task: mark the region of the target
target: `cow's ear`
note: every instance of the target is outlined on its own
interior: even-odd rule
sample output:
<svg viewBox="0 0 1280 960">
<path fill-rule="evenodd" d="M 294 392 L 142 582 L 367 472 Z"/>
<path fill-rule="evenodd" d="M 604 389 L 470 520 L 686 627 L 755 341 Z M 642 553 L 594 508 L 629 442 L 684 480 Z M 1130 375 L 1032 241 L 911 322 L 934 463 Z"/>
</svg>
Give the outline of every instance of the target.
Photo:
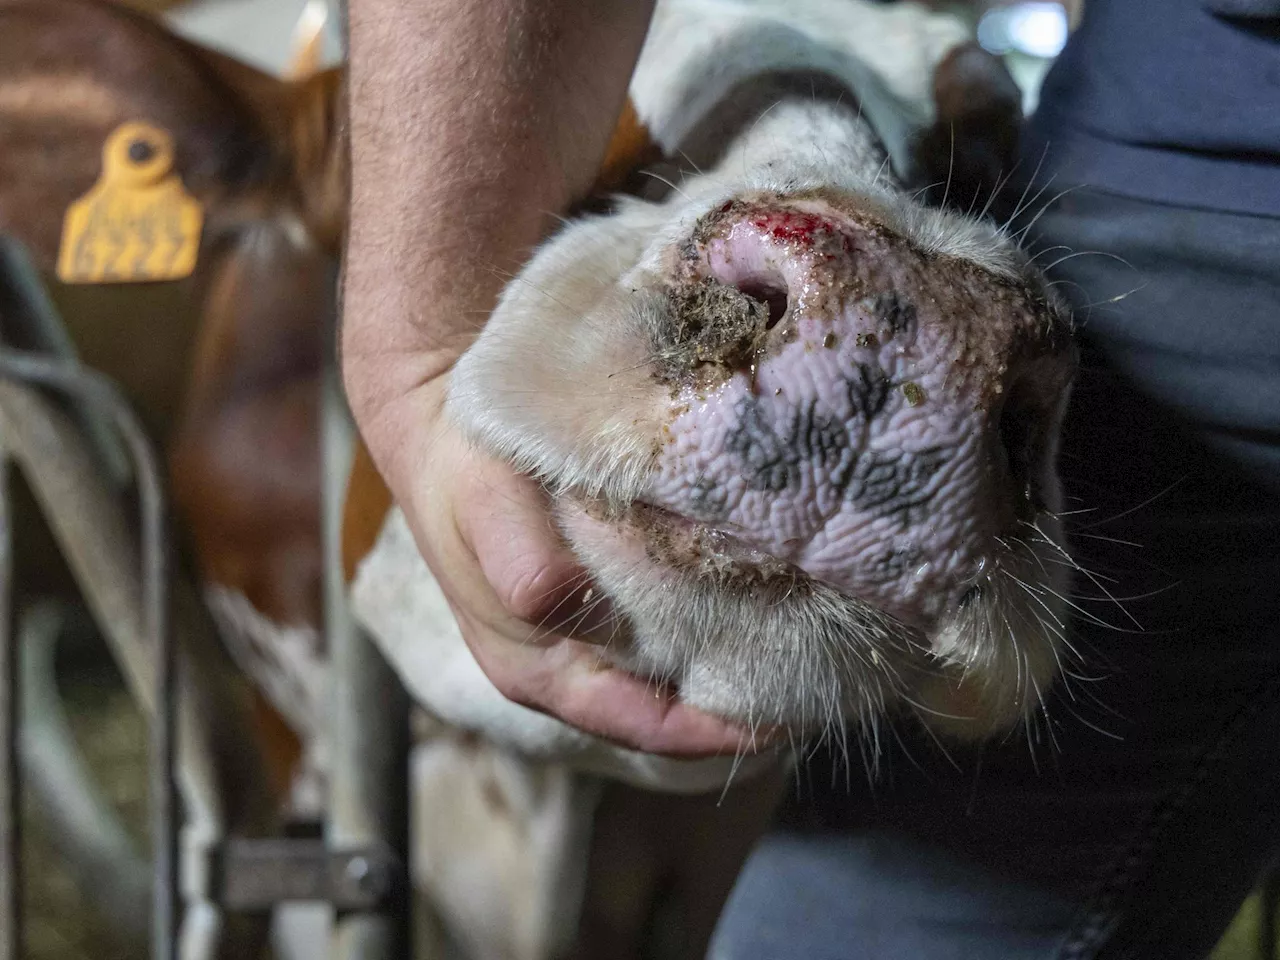
<svg viewBox="0 0 1280 960">
<path fill-rule="evenodd" d="M 341 544 L 344 575 L 348 584 L 353 581 L 360 565 L 373 549 L 393 503 L 392 496 L 363 442 L 358 438 L 344 504 Z"/>
<path fill-rule="evenodd" d="M 914 184 L 927 202 L 974 214 L 997 206 L 990 202 L 1002 183 L 1009 179 L 1016 163 L 1022 120 L 1022 94 L 1001 60 L 972 42 L 955 48 L 938 63 L 934 77 L 935 121 L 919 135 L 914 148 Z"/>
<path fill-rule="evenodd" d="M 642 168 L 653 165 L 662 159 L 662 152 L 639 117 L 632 102 L 628 97 L 616 124 L 600 169 L 589 193 L 581 202 L 588 205 L 608 194 L 627 191 L 633 180 Z"/>
</svg>

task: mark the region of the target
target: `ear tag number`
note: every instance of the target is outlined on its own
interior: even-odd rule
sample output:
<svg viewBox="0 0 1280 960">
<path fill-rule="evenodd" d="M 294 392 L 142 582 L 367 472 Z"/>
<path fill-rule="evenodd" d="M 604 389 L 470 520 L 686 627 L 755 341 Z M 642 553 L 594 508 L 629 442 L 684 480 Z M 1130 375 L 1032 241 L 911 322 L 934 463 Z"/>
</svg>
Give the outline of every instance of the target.
<svg viewBox="0 0 1280 960">
<path fill-rule="evenodd" d="M 189 276 L 195 267 L 204 216 L 200 203 L 188 194 L 173 169 L 173 140 L 165 131 L 143 123 L 128 123 L 114 130 L 103 147 L 103 173 L 90 191 L 70 205 L 65 216 L 56 275 L 64 282 L 81 284 L 126 283 L 173 280 Z"/>
</svg>

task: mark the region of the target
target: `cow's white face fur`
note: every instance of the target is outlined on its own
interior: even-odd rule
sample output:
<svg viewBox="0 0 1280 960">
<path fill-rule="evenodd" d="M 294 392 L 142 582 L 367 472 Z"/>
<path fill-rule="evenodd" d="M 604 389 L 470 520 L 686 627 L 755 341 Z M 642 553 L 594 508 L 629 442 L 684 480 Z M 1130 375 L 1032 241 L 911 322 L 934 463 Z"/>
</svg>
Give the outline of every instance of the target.
<svg viewBox="0 0 1280 960">
<path fill-rule="evenodd" d="M 985 736 L 1029 715 L 1056 674 L 1067 575 L 1054 464 L 1057 429 L 1071 372 L 1068 321 L 1062 308 L 1010 238 L 988 222 L 922 206 L 898 185 L 906 134 L 920 114 L 863 62 L 746 7 L 713 2 L 678 5 L 697 14 L 738 11 L 711 51 L 691 49 L 664 72 L 654 44 L 679 45 L 682 32 L 660 17 L 632 96 L 667 147 L 696 149 L 703 171 L 683 178 L 660 202 L 621 199 L 612 213 L 572 222 L 534 254 L 452 376 L 449 411 L 478 444 L 546 484 L 561 531 L 613 603 L 620 629 L 604 654 L 627 670 L 673 683 L 695 705 L 753 724 L 783 725 L 804 736 L 850 720 L 874 726 L 887 711 L 912 710 L 930 725 L 963 737 Z M 763 77 L 759 60 L 731 53 L 749 47 L 785 51 L 779 67 L 820 71 L 850 91 L 844 101 L 797 92 L 796 81 Z M 717 111 L 736 120 L 708 138 Z M 856 5 L 861 17 L 885 17 L 884 8 Z M 730 97 L 748 106 L 724 111 Z"/>
</svg>

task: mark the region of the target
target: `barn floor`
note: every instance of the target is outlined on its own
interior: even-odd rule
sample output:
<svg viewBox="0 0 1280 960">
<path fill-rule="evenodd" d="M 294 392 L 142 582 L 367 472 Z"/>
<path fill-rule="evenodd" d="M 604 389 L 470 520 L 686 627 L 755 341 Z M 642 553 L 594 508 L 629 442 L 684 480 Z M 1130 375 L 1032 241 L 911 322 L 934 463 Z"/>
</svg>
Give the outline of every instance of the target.
<svg viewBox="0 0 1280 960">
<path fill-rule="evenodd" d="M 147 742 L 145 726 L 114 673 L 105 667 L 82 671 L 63 687 L 72 728 L 92 771 L 138 841 L 140 849 L 145 849 L 147 789 L 146 782 Z M 42 828 L 40 813 L 30 796 L 25 798 L 24 873 L 28 960 L 138 960 L 114 934 L 111 924 L 93 910 L 92 903 L 79 891 L 59 860 Z M 1266 960 L 1257 952 L 1259 913 L 1256 896 L 1247 902 L 1209 960 Z"/>
<path fill-rule="evenodd" d="M 105 667 L 81 674 L 63 686 L 69 722 L 88 765 L 106 797 L 117 810 L 141 850 L 146 850 L 147 768 L 147 731 L 142 719 L 115 674 Z M 23 896 L 26 924 L 27 957 L 31 960 L 140 960 L 115 933 L 109 920 L 97 914 L 90 900 L 77 887 L 52 846 L 34 797 L 24 795 Z"/>
</svg>

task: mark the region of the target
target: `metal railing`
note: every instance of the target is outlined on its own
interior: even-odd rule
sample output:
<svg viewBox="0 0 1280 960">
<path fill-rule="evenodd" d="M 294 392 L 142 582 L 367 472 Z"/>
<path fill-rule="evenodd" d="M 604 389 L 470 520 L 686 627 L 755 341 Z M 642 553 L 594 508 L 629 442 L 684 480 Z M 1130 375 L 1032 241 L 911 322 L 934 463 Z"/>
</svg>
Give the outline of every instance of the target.
<svg viewBox="0 0 1280 960">
<path fill-rule="evenodd" d="M 174 960 L 178 936 L 178 799 L 175 775 L 176 663 L 169 613 L 170 598 L 166 507 L 157 454 L 132 409 L 109 381 L 92 371 L 43 356 L 0 348 L 0 378 L 58 390 L 102 412 L 123 438 L 138 483 L 141 536 L 141 578 L 145 638 L 155 660 L 155 705 L 150 726 L 153 860 L 152 953 L 154 960 Z M 22 933 L 18 889 L 20 847 L 17 749 L 18 653 L 11 600 L 14 564 L 8 491 L 8 451 L 0 437 L 0 455 L 5 458 L 0 514 L 4 521 L 4 555 L 0 635 L 4 650 L 0 668 L 0 707 L 6 718 L 2 794 L 6 813 L 4 859 L 0 866 L 0 888 L 6 890 L 3 957 L 19 960 Z"/>
<path fill-rule="evenodd" d="M 408 701 L 401 685 L 372 642 L 348 622 L 340 563 L 340 510 L 351 431 L 334 373 L 328 370 L 322 403 L 324 479 L 325 623 L 331 661 L 333 764 L 323 840 L 280 837 L 260 771 L 243 690 L 225 676 L 227 664 L 194 589 L 171 569 L 165 491 L 158 454 L 128 403 L 108 379 L 71 359 L 0 346 L 0 960 L 20 960 L 22 955 L 19 640 L 13 609 L 13 549 L 9 473 L 15 463 L 25 474 L 134 695 L 149 716 L 152 861 L 151 955 L 154 960 L 244 958 L 261 948 L 272 908 L 293 900 L 327 901 L 336 911 L 330 953 L 334 960 L 398 960 L 408 956 L 407 803 Z M 103 425 L 122 441 L 138 490 L 138 535 L 133 537 L 95 447 L 103 447 Z M 16 273 L 26 291 L 38 287 L 26 262 L 0 242 L 0 287 Z M 93 411 L 89 431 L 49 400 L 49 392 L 74 400 L 73 412 Z"/>
</svg>

